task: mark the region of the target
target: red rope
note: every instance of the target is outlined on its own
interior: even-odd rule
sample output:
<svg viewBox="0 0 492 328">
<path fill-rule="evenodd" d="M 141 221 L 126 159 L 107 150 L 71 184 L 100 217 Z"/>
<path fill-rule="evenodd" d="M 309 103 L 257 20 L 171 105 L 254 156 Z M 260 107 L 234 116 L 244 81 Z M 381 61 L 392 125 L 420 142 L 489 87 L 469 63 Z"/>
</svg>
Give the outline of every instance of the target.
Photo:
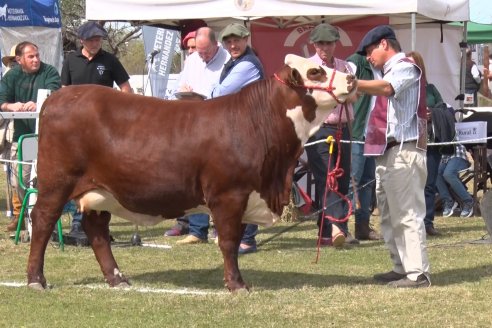
<svg viewBox="0 0 492 328">
<path fill-rule="evenodd" d="M 335 137 L 335 141 L 337 144 L 337 157 L 335 167 L 330 171 L 332 156 L 331 150 L 328 160 L 327 173 L 323 203 L 323 208 L 317 247 L 317 254 L 315 262 L 317 264 L 320 254 L 321 241 L 324 223 L 326 218 L 333 223 L 342 223 L 347 222 L 353 210 L 352 203 L 349 198 L 338 191 L 338 178 L 342 177 L 345 172 L 340 166 L 341 156 L 342 153 L 341 144 L 342 135 L 341 114 L 337 130 Z M 329 215 L 325 215 L 325 211 L 327 206 L 326 201 L 328 192 L 334 192 L 344 201 L 348 204 L 348 210 L 346 215 L 340 219 Z"/>
</svg>

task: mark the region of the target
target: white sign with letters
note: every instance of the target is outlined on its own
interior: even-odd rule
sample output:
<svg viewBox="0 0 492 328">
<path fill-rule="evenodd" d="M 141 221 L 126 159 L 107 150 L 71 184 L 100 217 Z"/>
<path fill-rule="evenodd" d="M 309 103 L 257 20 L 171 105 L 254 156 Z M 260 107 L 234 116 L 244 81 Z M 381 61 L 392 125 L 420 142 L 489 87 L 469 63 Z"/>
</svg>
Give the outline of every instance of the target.
<svg viewBox="0 0 492 328">
<path fill-rule="evenodd" d="M 487 133 L 487 121 L 477 121 L 475 122 L 456 122 L 455 126 L 458 139 L 461 143 L 467 143 L 471 144 L 482 143 L 486 143 Z"/>
</svg>

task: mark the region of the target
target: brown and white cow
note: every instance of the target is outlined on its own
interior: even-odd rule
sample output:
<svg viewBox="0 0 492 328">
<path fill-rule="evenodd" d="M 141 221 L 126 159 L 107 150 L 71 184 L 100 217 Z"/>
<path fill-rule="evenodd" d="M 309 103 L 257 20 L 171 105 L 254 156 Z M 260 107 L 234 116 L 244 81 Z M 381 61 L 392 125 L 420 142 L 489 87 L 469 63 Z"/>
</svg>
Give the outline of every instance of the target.
<svg viewBox="0 0 492 328">
<path fill-rule="evenodd" d="M 294 168 L 306 141 L 320 126 L 323 119 L 337 104 L 333 96 L 342 101 L 355 89 L 355 82 L 345 74 L 327 69 L 299 56 L 287 55 L 285 65 L 274 77 L 250 85 L 235 94 L 205 101 L 170 101 L 123 93 L 95 85 L 69 86 L 54 93 L 44 103 L 40 116 L 38 164 L 37 168 L 39 196 L 32 212 L 33 230 L 27 273 L 29 286 L 36 289 L 46 288 L 46 281 L 43 273 L 44 255 L 52 231 L 65 203 L 74 198 L 83 212 L 83 226 L 105 278 L 110 286 L 124 286 L 129 282 L 121 273 L 111 251 L 108 225 L 112 213 L 140 225 L 156 224 L 167 218 L 172 218 L 199 211 L 209 213 L 213 216 L 224 261 L 224 278 L 226 286 L 232 291 L 247 287 L 242 278 L 238 266 L 238 248 L 245 223 L 257 223 L 268 227 L 275 222 L 288 202 Z M 330 93 L 325 90 L 331 86 L 335 86 Z"/>
</svg>

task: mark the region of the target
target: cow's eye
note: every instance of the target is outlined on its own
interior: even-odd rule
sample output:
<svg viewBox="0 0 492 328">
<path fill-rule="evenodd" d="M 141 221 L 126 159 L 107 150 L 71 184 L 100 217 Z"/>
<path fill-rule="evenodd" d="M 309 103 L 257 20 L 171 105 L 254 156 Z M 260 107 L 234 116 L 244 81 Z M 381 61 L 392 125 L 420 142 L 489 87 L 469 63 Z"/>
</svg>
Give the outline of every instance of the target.
<svg viewBox="0 0 492 328">
<path fill-rule="evenodd" d="M 318 68 L 312 68 L 310 69 L 309 69 L 307 73 L 309 74 L 307 75 L 316 75 L 320 74 L 321 70 Z"/>
<path fill-rule="evenodd" d="M 308 69 L 307 73 L 307 77 L 311 80 L 322 80 L 323 76 L 327 75 L 323 68 L 319 67 L 320 68 L 312 68 Z"/>
</svg>

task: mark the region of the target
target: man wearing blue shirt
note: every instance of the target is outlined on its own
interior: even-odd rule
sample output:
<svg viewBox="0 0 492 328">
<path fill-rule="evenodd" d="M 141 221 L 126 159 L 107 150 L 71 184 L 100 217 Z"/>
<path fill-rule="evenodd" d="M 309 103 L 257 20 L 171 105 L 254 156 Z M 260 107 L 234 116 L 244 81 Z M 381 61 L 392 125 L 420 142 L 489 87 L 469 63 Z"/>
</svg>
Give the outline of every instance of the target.
<svg viewBox="0 0 492 328">
<path fill-rule="evenodd" d="M 221 38 L 224 46 L 230 54 L 231 58 L 225 65 L 221 74 L 219 84 L 215 86 L 212 92 L 212 96 L 216 97 L 237 92 L 245 86 L 253 82 L 264 78 L 264 74 L 262 65 L 255 53 L 248 45 L 249 31 L 242 25 L 234 23 L 227 26 L 221 33 Z"/>
<path fill-rule="evenodd" d="M 263 67 L 259 59 L 254 52 L 248 45 L 248 41 L 250 33 L 247 28 L 240 24 L 234 23 L 225 27 L 220 36 L 223 44 L 231 56 L 230 60 L 225 64 L 220 77 L 219 84 L 215 86 L 212 92 L 212 97 L 216 97 L 234 93 L 251 83 L 260 80 L 264 78 L 264 72 Z M 252 224 L 247 224 L 241 242 L 239 249 L 239 254 L 244 254 L 256 252 L 257 248 L 255 237 L 259 226 Z"/>
</svg>

